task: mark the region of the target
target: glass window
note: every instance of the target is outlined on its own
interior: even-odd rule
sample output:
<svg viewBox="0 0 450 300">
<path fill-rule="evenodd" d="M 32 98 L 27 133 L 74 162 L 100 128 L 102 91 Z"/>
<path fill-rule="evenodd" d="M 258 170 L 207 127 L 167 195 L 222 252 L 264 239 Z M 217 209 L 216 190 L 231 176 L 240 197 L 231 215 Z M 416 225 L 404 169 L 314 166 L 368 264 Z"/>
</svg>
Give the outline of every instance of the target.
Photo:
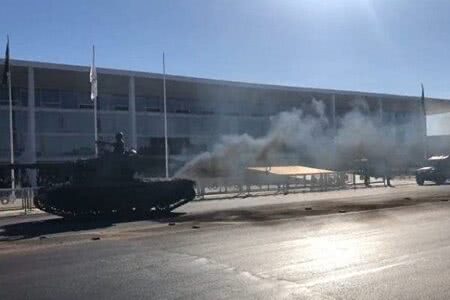
<svg viewBox="0 0 450 300">
<path fill-rule="evenodd" d="M 93 110 L 93 102 L 90 97 L 91 97 L 90 92 L 78 92 L 77 95 L 78 108 L 83 109 Z M 101 104 L 100 101 L 98 101 L 98 108 Z"/>
<path fill-rule="evenodd" d="M 17 92 L 18 93 L 18 97 L 17 98 L 18 102 L 17 105 L 26 106 L 28 105 L 28 89 L 24 88 L 19 88 Z"/>
<path fill-rule="evenodd" d="M 198 118 L 194 118 L 190 119 L 190 131 L 192 135 L 208 135 L 212 134 L 217 133 L 219 129 L 218 125 L 219 123 L 217 117 L 213 117 L 205 116 L 206 117 Z"/>
<path fill-rule="evenodd" d="M 162 104 L 162 100 L 157 97 L 148 98 L 146 97 L 136 97 L 136 111 L 158 112 L 163 112 Z"/>
<path fill-rule="evenodd" d="M 16 147 L 20 145 L 23 149 L 24 144 L 24 140 L 25 141 L 23 137 L 27 134 L 27 113 L 22 111 L 18 111 L 14 110 L 13 113 L 14 140 Z M 0 135 L 2 142 L 6 146 L 9 152 L 9 134 L 10 130 L 9 123 L 9 111 L 5 110 L 0 110 Z"/>
<path fill-rule="evenodd" d="M 179 136 L 180 135 L 189 135 L 190 133 L 190 119 L 189 117 L 179 116 L 170 116 L 168 119 L 168 134 L 172 136 L 175 135 Z"/>
<path fill-rule="evenodd" d="M 99 114 L 98 117 L 99 122 L 98 129 L 100 133 L 110 134 L 114 134 L 118 132 L 122 132 L 126 135 L 128 135 L 129 129 L 129 118 L 128 114 L 115 114 L 110 113 L 106 114 Z"/>
<path fill-rule="evenodd" d="M 0 156 L 3 157 L 9 157 L 9 115 L 7 110 L 0 110 Z"/>
<path fill-rule="evenodd" d="M 236 116 L 240 115 L 240 105 L 239 101 L 235 100 L 229 100 L 219 103 L 215 103 L 217 104 L 216 111 L 217 111 L 221 114 L 231 116 Z"/>
<path fill-rule="evenodd" d="M 8 89 L 6 86 L 2 85 L 0 87 L 0 104 L 3 105 L 8 105 L 9 102 Z"/>
<path fill-rule="evenodd" d="M 136 126 L 137 134 L 140 135 L 146 135 L 148 130 L 147 129 L 147 116 L 141 115 L 137 115 L 136 118 Z"/>
<path fill-rule="evenodd" d="M 93 112 L 36 112 L 36 129 L 37 133 L 63 132 L 72 133 L 88 133 L 93 132 L 94 125 Z"/>
<path fill-rule="evenodd" d="M 14 140 L 14 149 L 15 155 L 21 155 L 25 149 L 27 133 L 27 125 L 26 112 L 21 112 L 13 111 L 14 128 L 13 134 Z M 0 113 L 0 157 L 4 158 L 9 157 L 10 153 L 10 140 L 9 117 L 9 112 L 6 110 L 2 110 Z"/>
<path fill-rule="evenodd" d="M 28 96 L 27 89 L 25 88 L 19 88 L 13 87 L 11 91 L 13 104 L 15 106 L 26 106 L 28 102 Z M 0 105 L 3 105 L 8 106 L 9 104 L 9 91 L 7 87 L 2 85 L 0 88 Z"/>
<path fill-rule="evenodd" d="M 188 138 L 184 138 L 180 137 L 182 138 L 169 138 L 168 141 L 169 154 L 176 155 L 180 154 L 185 153 L 188 151 L 190 144 L 189 145 L 189 140 Z"/>
<path fill-rule="evenodd" d="M 165 141 L 163 137 L 154 137 L 150 138 L 142 138 L 138 139 L 139 145 L 138 153 L 145 155 L 164 155 L 165 151 Z M 169 154 L 175 155 L 187 152 L 190 146 L 189 139 L 181 137 L 183 138 L 168 138 Z"/>
<path fill-rule="evenodd" d="M 14 110 L 13 113 L 14 129 L 19 132 L 24 133 L 26 133 L 28 129 L 27 127 L 28 121 L 27 111 L 18 111 Z M 9 125 L 8 123 L 8 127 L 9 129 Z"/>
<path fill-rule="evenodd" d="M 265 114 L 264 109 L 265 109 L 260 100 L 250 99 L 244 99 L 241 104 L 241 110 L 243 115 L 252 116 L 262 116 Z"/>
<path fill-rule="evenodd" d="M 56 132 L 61 131 L 62 116 L 61 113 L 47 112 L 36 112 L 36 131 L 40 133 L 41 132 Z"/>
<path fill-rule="evenodd" d="M 0 140 L 0 157 L 3 158 L 9 158 L 10 151 L 9 140 L 9 136 L 8 132 L 5 132 L 1 131 Z"/>
<path fill-rule="evenodd" d="M 207 115 L 211 115 L 217 113 L 218 111 L 218 102 L 210 100 L 204 100 L 192 99 L 190 100 L 189 101 L 190 111 L 195 114 Z"/>
<path fill-rule="evenodd" d="M 101 94 L 100 94 L 98 98 L 98 108 L 101 110 L 110 110 L 123 111 L 127 111 L 128 109 L 128 96 L 121 95 Z"/>
<path fill-rule="evenodd" d="M 78 108 L 77 93 L 73 91 L 60 91 L 61 107 L 66 108 L 73 109 Z"/>
<path fill-rule="evenodd" d="M 1 110 L 0 111 L 0 130 L 3 134 L 3 132 L 8 132 L 9 128 L 9 113 L 7 109 L 3 109 Z"/>
<path fill-rule="evenodd" d="M 190 110 L 189 101 L 185 99 L 176 99 L 171 98 L 167 99 L 167 110 L 168 112 L 177 113 L 190 113 Z"/>
<path fill-rule="evenodd" d="M 94 128 L 94 118 L 93 111 L 88 112 L 69 112 L 61 113 L 62 120 L 60 120 L 61 127 L 62 131 L 66 132 L 83 133 L 89 133 L 93 132 Z"/>
<path fill-rule="evenodd" d="M 37 96 L 36 102 L 37 106 L 43 107 L 47 107 L 56 108 L 61 106 L 61 105 L 59 97 L 59 91 L 57 90 L 43 89 L 37 89 L 36 92 L 36 98 Z"/>
<path fill-rule="evenodd" d="M 140 145 L 138 151 L 140 153 L 144 155 L 164 155 L 165 151 L 165 142 L 164 138 L 160 137 L 153 137 L 151 138 L 146 138 L 145 140 L 141 140 L 142 144 L 138 144 Z"/>
<path fill-rule="evenodd" d="M 38 157 L 66 156 L 79 156 L 94 155 L 94 145 L 93 136 L 86 135 L 68 136 L 60 136 L 38 135 L 37 138 L 37 153 Z"/>
<path fill-rule="evenodd" d="M 253 118 L 240 118 L 238 122 L 239 122 L 239 134 L 243 134 L 245 133 L 251 135 L 249 136 L 257 137 L 263 135 L 264 135 L 267 125 L 268 122 L 265 122 L 259 119 Z"/>
<path fill-rule="evenodd" d="M 164 134 L 164 122 L 163 115 L 153 116 L 155 115 L 139 115 L 141 116 L 137 116 L 137 132 L 139 135 L 152 136 L 163 136 Z"/>
</svg>

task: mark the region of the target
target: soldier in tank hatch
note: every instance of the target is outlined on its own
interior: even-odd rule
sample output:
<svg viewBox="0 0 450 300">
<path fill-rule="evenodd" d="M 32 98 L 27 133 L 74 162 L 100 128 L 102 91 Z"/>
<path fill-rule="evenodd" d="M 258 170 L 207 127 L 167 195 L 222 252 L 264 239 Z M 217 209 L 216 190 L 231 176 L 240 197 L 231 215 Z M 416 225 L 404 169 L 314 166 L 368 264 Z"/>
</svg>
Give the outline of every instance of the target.
<svg viewBox="0 0 450 300">
<path fill-rule="evenodd" d="M 123 154 L 125 151 L 125 145 L 123 137 L 124 136 L 122 132 L 118 132 L 115 137 L 115 141 L 113 144 L 114 149 L 113 152 L 117 154 Z"/>
<path fill-rule="evenodd" d="M 118 132 L 115 136 L 115 140 L 116 141 L 112 142 L 101 141 L 99 140 L 95 142 L 100 146 L 100 150 L 103 154 L 110 151 L 105 151 L 104 147 L 105 145 L 114 147 L 112 153 L 120 155 L 123 155 L 125 152 L 125 148 L 124 135 L 122 132 Z"/>
</svg>

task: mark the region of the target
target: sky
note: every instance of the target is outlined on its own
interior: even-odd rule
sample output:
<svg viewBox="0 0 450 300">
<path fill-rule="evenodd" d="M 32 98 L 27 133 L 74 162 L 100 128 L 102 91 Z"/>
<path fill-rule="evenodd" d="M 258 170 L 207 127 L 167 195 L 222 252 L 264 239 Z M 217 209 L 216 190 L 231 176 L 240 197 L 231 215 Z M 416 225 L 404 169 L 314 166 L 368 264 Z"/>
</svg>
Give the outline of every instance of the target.
<svg viewBox="0 0 450 300">
<path fill-rule="evenodd" d="M 166 53 L 166 70 L 171 74 L 249 82 L 412 95 L 420 96 L 420 82 L 424 83 L 427 96 L 450 99 L 450 1 L 446 0 L 212 0 L 75 0 L 0 0 L 0 38 L 10 34 L 11 58 L 80 65 L 90 65 L 91 47 L 96 44 L 96 66 L 154 72 L 162 72 L 162 51 Z"/>
</svg>

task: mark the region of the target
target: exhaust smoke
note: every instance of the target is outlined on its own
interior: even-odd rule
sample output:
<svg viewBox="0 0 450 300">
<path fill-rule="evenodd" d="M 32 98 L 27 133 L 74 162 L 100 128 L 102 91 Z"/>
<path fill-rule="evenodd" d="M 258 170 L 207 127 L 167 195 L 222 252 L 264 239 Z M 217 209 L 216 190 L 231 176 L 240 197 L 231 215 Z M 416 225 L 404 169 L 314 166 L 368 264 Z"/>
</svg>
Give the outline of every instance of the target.
<svg viewBox="0 0 450 300">
<path fill-rule="evenodd" d="M 355 101 L 353 110 L 346 113 L 332 125 L 326 115 L 326 107 L 324 102 L 313 99 L 311 104 L 312 112 L 306 113 L 299 109 L 283 112 L 271 118 L 268 132 L 264 137 L 255 138 L 247 134 L 223 136 L 210 152 L 204 152 L 190 161 L 176 173 L 176 177 L 190 178 L 194 179 L 205 177 L 237 177 L 249 166 L 264 166 L 298 164 L 308 165 L 313 167 L 337 169 L 342 168 L 355 159 L 364 157 L 381 161 L 394 156 L 397 149 L 401 151 L 394 157 L 402 162 L 407 163 L 414 154 L 420 150 L 420 143 L 421 139 L 416 129 L 419 124 L 414 124 L 413 120 L 391 123 L 383 123 L 378 113 L 371 113 L 367 104 L 364 100 Z M 400 149 L 396 145 L 403 145 Z"/>
</svg>

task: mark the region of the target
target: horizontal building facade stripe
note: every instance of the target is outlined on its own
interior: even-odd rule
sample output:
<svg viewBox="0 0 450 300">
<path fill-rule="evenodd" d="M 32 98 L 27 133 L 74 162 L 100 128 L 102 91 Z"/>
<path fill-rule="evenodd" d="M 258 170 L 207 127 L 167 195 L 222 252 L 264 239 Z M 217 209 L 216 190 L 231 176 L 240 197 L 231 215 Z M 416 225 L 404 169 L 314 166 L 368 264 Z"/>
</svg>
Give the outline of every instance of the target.
<svg viewBox="0 0 450 300">
<path fill-rule="evenodd" d="M 370 97 L 383 99 L 384 98 L 408 100 L 412 100 L 416 101 L 420 99 L 420 96 L 401 95 L 381 93 L 342 90 L 315 88 L 289 86 L 269 84 L 264 84 L 215 79 L 211 79 L 174 75 L 167 74 L 165 79 L 175 81 L 193 83 L 214 85 L 244 88 L 263 89 L 270 90 L 299 92 L 310 93 L 320 93 L 332 95 L 355 96 Z M 21 60 L 10 60 L 12 66 L 29 67 L 53 70 L 70 71 L 89 73 L 90 66 L 86 66 L 62 64 L 42 62 Z M 131 76 L 139 78 L 157 79 L 162 80 L 163 75 L 159 73 L 145 72 L 140 71 L 124 70 L 97 67 L 97 73 L 102 74 L 122 76 Z M 444 101 L 448 101 L 448 99 L 436 98 L 427 97 L 427 100 Z M 3 65 L 3 59 L 0 59 L 0 65 Z"/>
</svg>

